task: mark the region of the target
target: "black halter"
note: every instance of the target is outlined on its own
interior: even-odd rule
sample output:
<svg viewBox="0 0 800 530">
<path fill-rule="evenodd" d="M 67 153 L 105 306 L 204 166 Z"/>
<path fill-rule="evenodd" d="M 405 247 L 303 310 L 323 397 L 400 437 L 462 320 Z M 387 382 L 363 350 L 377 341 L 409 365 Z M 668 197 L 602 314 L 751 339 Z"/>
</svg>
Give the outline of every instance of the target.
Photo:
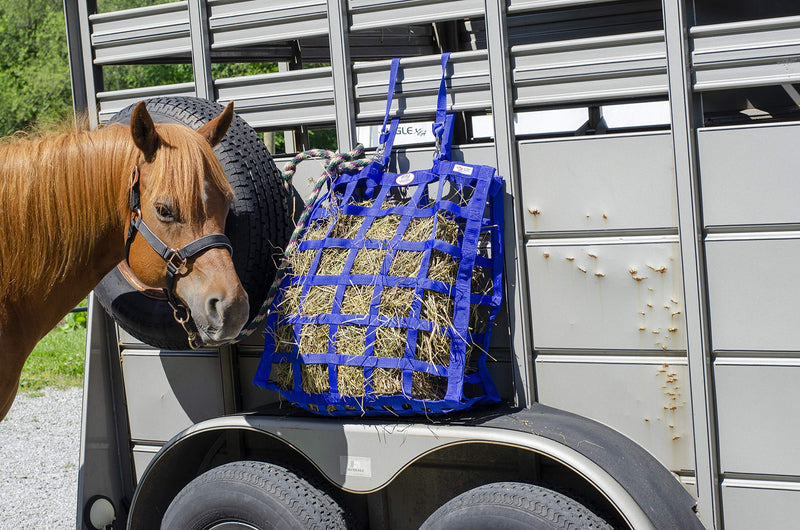
<svg viewBox="0 0 800 530">
<path fill-rule="evenodd" d="M 232 245 L 226 234 L 218 233 L 203 236 L 191 242 L 179 249 L 170 248 L 159 237 L 155 235 L 142 218 L 141 211 L 139 183 L 139 168 L 135 165 L 131 179 L 131 185 L 129 202 L 132 213 L 125 245 L 125 260 L 129 263 L 130 248 L 138 231 L 148 243 L 166 262 L 166 272 L 165 277 L 166 287 L 164 291 L 168 301 L 173 310 L 176 321 L 182 325 L 188 334 L 189 343 L 192 347 L 196 347 L 197 332 L 191 320 L 191 313 L 189 307 L 175 294 L 175 283 L 177 277 L 186 273 L 188 263 L 204 252 L 213 248 L 225 248 L 232 255 Z"/>
</svg>

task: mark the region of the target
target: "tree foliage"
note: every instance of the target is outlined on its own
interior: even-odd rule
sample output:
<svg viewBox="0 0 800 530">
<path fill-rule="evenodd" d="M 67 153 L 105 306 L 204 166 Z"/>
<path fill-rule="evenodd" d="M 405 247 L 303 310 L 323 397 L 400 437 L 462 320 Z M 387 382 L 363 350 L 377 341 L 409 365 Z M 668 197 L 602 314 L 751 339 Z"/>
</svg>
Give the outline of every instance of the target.
<svg viewBox="0 0 800 530">
<path fill-rule="evenodd" d="M 72 105 L 63 5 L 61 0 L 1 0 L 0 5 L 0 93 L 0 135 L 5 135 L 28 128 L 42 122 L 59 122 L 70 115 Z"/>
</svg>

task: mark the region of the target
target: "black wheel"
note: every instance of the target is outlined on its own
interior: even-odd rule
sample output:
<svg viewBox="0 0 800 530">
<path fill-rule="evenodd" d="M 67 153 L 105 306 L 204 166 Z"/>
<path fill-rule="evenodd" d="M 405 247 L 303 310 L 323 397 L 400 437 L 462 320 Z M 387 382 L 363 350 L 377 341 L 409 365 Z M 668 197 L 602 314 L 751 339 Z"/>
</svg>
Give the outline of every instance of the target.
<svg viewBox="0 0 800 530">
<path fill-rule="evenodd" d="M 580 503 L 564 495 L 542 487 L 530 484 L 509 482 L 500 482 L 481 486 L 466 492 L 449 501 L 433 513 L 422 526 L 421 530 L 481 530 L 490 528 L 494 530 L 553 529 L 612 529 L 606 522 Z"/>
<path fill-rule="evenodd" d="M 264 144 L 253 129 L 240 116 L 235 116 L 227 134 L 214 150 L 235 192 L 235 196 L 226 223 L 226 234 L 232 242 L 234 266 L 250 300 L 250 321 L 255 316 L 263 303 L 276 271 L 275 257 L 285 245 L 291 234 L 290 210 L 280 174 Z M 129 279 L 119 268 L 115 268 L 95 289 L 98 300 L 122 328 L 138 339 L 153 346 L 166 349 L 184 349 L 188 347 L 186 332 L 173 318 L 173 312 L 166 300 L 155 298 L 134 286 L 135 280 Z M 225 108 L 221 104 L 202 99 L 189 97 L 161 97 L 146 100 L 148 111 L 155 122 L 181 123 L 195 129 L 215 117 Z M 129 120 L 134 104 L 115 114 L 111 121 L 124 123 Z"/>
<path fill-rule="evenodd" d="M 236 529 L 278 530 L 291 529 L 346 529 L 349 525 L 344 511 L 329 495 L 294 473 L 278 465 L 252 461 L 239 461 L 219 466 L 201 475 L 185 486 L 168 507 L 161 525 L 161 530 L 215 530 L 223 528 Z"/>
</svg>

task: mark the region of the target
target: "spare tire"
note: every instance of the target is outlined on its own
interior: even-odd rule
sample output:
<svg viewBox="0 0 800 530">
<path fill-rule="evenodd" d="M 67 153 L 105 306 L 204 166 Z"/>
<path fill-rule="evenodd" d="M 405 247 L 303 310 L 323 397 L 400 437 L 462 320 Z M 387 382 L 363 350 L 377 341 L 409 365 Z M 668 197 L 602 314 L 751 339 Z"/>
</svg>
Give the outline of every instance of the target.
<svg viewBox="0 0 800 530">
<path fill-rule="evenodd" d="M 250 312 L 248 323 L 255 317 L 264 301 L 276 272 L 275 256 L 280 255 L 291 234 L 288 197 L 283 187 L 280 174 L 263 142 L 252 128 L 239 116 L 235 116 L 227 133 L 214 150 L 235 193 L 226 222 L 226 234 L 232 242 L 234 266 L 242 284 L 249 296 Z M 140 285 L 120 267 L 116 267 L 94 288 L 97 299 L 122 328 L 139 340 L 161 349 L 186 349 L 189 345 L 186 331 L 174 320 L 173 311 L 165 299 Z M 148 112 L 156 123 L 181 123 L 195 130 L 221 113 L 224 107 L 217 103 L 203 99 L 190 97 L 159 97 L 145 100 Z M 111 117 L 111 122 L 128 123 L 135 105 L 131 105 Z"/>
</svg>

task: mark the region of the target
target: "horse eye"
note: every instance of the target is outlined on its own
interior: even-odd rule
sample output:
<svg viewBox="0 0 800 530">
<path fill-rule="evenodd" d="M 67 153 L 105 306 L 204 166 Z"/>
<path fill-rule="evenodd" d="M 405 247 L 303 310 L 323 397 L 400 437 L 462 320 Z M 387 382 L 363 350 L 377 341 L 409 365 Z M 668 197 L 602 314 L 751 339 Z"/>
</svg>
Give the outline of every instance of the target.
<svg viewBox="0 0 800 530">
<path fill-rule="evenodd" d="M 154 205 L 154 207 L 156 212 L 161 221 L 166 222 L 173 222 L 177 221 L 177 217 L 173 211 L 170 207 L 162 203 L 158 203 Z"/>
</svg>

